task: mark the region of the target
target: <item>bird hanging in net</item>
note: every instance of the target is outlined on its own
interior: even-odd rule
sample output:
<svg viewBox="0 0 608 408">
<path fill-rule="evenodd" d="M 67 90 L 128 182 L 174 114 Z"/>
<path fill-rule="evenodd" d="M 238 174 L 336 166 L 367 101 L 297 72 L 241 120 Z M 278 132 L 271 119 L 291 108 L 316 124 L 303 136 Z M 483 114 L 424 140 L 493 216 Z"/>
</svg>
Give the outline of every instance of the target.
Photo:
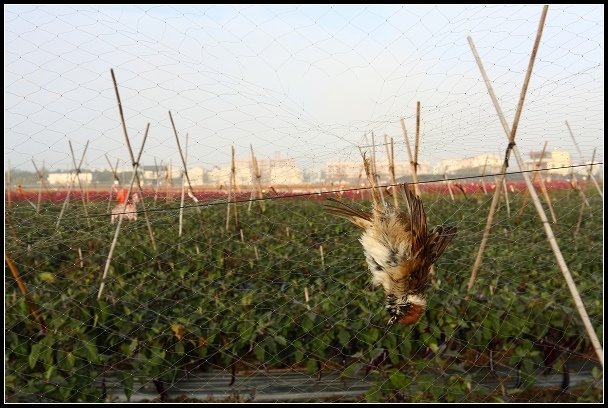
<svg viewBox="0 0 608 408">
<path fill-rule="evenodd" d="M 382 203 L 372 174 L 370 161 L 363 155 L 365 170 L 370 184 L 373 203 L 372 211 L 362 211 L 333 198 L 324 206 L 329 213 L 344 218 L 364 230 L 359 240 L 363 246 L 364 252 L 372 277 L 372 283 L 377 286 L 381 285 L 385 293 L 385 307 L 390 316 L 388 326 L 398 322 L 404 324 L 412 324 L 418 321 L 426 306 L 426 292 L 431 267 L 444 252 L 457 233 L 457 228 L 450 226 L 437 226 L 429 231 L 424 208 L 421 199 L 413 192 L 407 183 L 401 184 L 406 201 L 405 210 L 395 207 L 388 203 Z"/>
</svg>

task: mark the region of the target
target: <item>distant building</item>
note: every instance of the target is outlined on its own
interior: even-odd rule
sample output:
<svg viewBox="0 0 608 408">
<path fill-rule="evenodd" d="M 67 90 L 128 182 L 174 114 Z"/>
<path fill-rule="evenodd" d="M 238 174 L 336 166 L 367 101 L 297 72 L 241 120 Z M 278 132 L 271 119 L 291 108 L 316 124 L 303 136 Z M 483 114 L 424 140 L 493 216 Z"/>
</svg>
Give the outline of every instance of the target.
<svg viewBox="0 0 608 408">
<path fill-rule="evenodd" d="M 295 161 L 291 160 L 282 160 L 278 162 L 271 165 L 270 174 L 270 185 L 289 185 L 302 184 L 303 179 L 301 170 L 295 166 Z"/>
<path fill-rule="evenodd" d="M 303 183 L 302 170 L 298 168 L 294 159 L 281 159 L 278 155 L 273 159 L 257 159 L 258 166 L 258 170 L 261 176 L 260 180 L 262 185 L 285 184 L 291 185 Z M 237 185 L 244 186 L 250 186 L 254 184 L 255 178 L 255 172 L 251 160 L 235 160 L 235 169 Z M 226 185 L 230 182 L 231 167 L 216 167 L 207 171 L 205 177 L 207 183 L 214 184 L 222 184 Z"/>
<path fill-rule="evenodd" d="M 530 160 L 527 160 L 525 163 L 528 170 L 547 169 L 548 172 L 552 174 L 564 175 L 568 175 L 570 172 L 571 160 L 569 152 L 562 150 L 555 150 L 551 152 L 545 152 L 543 156 L 541 151 L 533 151 L 529 153 Z"/>
<path fill-rule="evenodd" d="M 205 178 L 207 183 L 211 184 L 220 185 L 224 185 L 228 186 L 230 184 L 231 172 L 231 167 L 214 167 L 213 169 L 209 170 L 205 173 Z M 237 186 L 248 186 L 252 184 L 251 172 L 250 172 L 249 168 L 240 167 L 235 165 L 235 177 Z"/>
<path fill-rule="evenodd" d="M 327 182 L 367 183 L 363 160 L 356 161 L 332 161 L 327 163 L 325 176 Z M 376 160 L 376 171 L 381 183 L 387 183 L 391 182 L 391 177 L 388 160 Z M 396 161 L 394 165 L 395 178 L 398 179 L 401 177 L 411 175 L 411 163 L 402 161 Z M 431 166 L 425 163 L 419 163 L 417 172 L 420 174 L 429 174 L 431 171 Z"/>
<path fill-rule="evenodd" d="M 446 174 L 462 173 L 481 174 L 485 166 L 485 174 L 490 174 L 499 171 L 505 158 L 495 154 L 484 154 L 460 159 L 450 159 L 442 160 L 433 167 L 433 174 L 441 175 Z"/>
<path fill-rule="evenodd" d="M 78 184 L 78 179 L 79 179 L 81 184 L 86 185 L 91 184 L 94 175 L 90 172 L 81 172 L 78 176 L 77 180 L 76 174 L 72 172 L 66 173 L 61 173 L 49 173 L 47 177 L 48 183 L 52 185 L 70 185 L 71 183 Z"/>
</svg>

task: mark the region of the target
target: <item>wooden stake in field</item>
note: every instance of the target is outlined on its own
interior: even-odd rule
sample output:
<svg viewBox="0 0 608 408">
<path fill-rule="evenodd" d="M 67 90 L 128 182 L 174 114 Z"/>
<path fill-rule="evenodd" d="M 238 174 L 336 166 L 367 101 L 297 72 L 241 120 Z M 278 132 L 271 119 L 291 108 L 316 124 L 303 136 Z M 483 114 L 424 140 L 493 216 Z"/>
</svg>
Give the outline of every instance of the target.
<svg viewBox="0 0 608 408">
<path fill-rule="evenodd" d="M 225 228 L 227 232 L 229 230 L 230 218 L 230 209 L 232 205 L 234 212 L 235 228 L 239 229 L 238 215 L 236 201 L 236 178 L 235 155 L 234 144 L 231 148 L 231 171 L 229 181 L 229 188 L 227 200 L 227 204 L 226 223 Z"/>
<path fill-rule="evenodd" d="M 110 213 L 114 189 L 119 187 L 120 183 L 120 178 L 119 180 L 118 173 L 119 160 L 117 157 L 116 165 L 114 166 L 113 167 L 107 155 L 106 153 L 105 156 L 113 176 L 113 182 L 111 186 L 110 186 L 108 203 L 107 212 Z"/>
<path fill-rule="evenodd" d="M 585 208 L 585 204 L 582 200 L 581 202 L 578 219 L 576 227 L 573 235 L 574 239 L 577 239 L 578 234 L 580 230 L 580 227 L 582 223 Z"/>
<path fill-rule="evenodd" d="M 451 186 L 451 184 L 447 177 L 447 171 L 448 167 L 446 166 L 445 165 L 443 174 L 444 182 L 447 186 L 450 196 L 452 201 L 455 201 L 454 195 Z"/>
<path fill-rule="evenodd" d="M 578 192 L 581 197 L 581 199 L 585 206 L 589 208 L 591 208 L 590 204 L 583 190 L 578 184 L 578 180 L 574 172 L 572 170 L 571 174 L 571 178 L 570 183 L 572 189 Z"/>
<path fill-rule="evenodd" d="M 148 232 L 155 255 L 158 253 L 156 244 L 150 222 L 145 202 L 145 197 L 137 169 L 139 165 L 138 160 L 134 156 L 127 130 L 121 101 L 115 76 L 113 69 L 111 69 L 111 74 L 115 91 L 123 133 L 125 137 L 126 144 L 133 168 L 133 175 L 135 179 L 140 196 L 140 203 L 141 203 Z M 146 137 L 149 125 L 148 123 L 144 137 L 144 141 Z M 160 262 L 159 267 L 160 269 Z"/>
<path fill-rule="evenodd" d="M 250 144 L 251 170 L 252 176 L 254 179 L 254 185 L 252 189 L 250 200 L 248 208 L 248 212 L 250 212 L 254 195 L 257 199 L 257 201 L 260 206 L 262 213 L 266 212 L 265 211 L 265 203 L 263 199 L 263 194 L 261 180 L 261 173 L 258 165 L 257 158 L 255 157 L 252 145 Z"/>
<path fill-rule="evenodd" d="M 417 173 L 419 165 L 418 158 L 420 136 L 420 127 L 421 115 L 420 117 L 421 106 L 420 101 L 417 101 L 416 108 L 416 134 L 414 156 L 414 163 Z"/>
<path fill-rule="evenodd" d="M 542 169 L 539 169 L 540 175 L 540 185 L 541 191 L 549 209 L 553 224 L 557 224 L 557 221 L 555 213 L 552 204 L 545 182 L 544 177 L 542 173 Z M 545 142 L 545 144 L 543 148 L 543 152 L 544 152 L 547 144 L 547 142 Z M 533 174 L 536 175 L 536 172 Z"/>
<path fill-rule="evenodd" d="M 200 229 L 203 230 L 203 223 L 201 215 L 201 209 L 198 203 L 198 199 L 194 196 L 193 191 L 192 185 L 188 174 L 187 169 L 185 158 L 181 148 L 178 135 L 174 121 L 170 110 L 169 115 L 172 126 L 176 140 L 177 144 L 184 170 L 184 174 L 186 178 L 188 185 L 188 189 L 187 193 L 194 203 L 199 217 Z"/>
<path fill-rule="evenodd" d="M 78 173 L 80 172 L 80 166 L 81 166 L 85 156 L 89 141 L 88 140 L 83 151 L 80 162 L 77 166 L 76 164 L 75 155 L 70 141 L 69 140 L 70 151 L 71 149 L 72 158 L 75 168 L 74 170 L 75 176 L 69 177 L 69 181 L 68 190 L 58 217 L 56 225 L 56 229 L 58 229 L 65 210 L 69 202 L 71 192 L 74 186 L 74 181 L 76 177 L 80 185 L 80 181 L 78 177 Z M 88 225 L 90 228 L 90 218 L 89 220 L 86 204 L 84 200 L 84 192 L 83 195 L 83 206 Z M 72 176 L 72 173 L 69 175 Z"/>
<path fill-rule="evenodd" d="M 371 155 L 371 164 L 372 176 L 376 185 L 380 185 L 380 179 L 377 173 L 376 158 L 376 151 L 375 136 L 373 130 L 371 133 L 372 145 L 371 143 L 372 148 Z M 378 190 L 380 194 L 380 199 L 384 207 L 386 204 L 384 197 L 383 190 L 384 189 L 380 188 Z"/>
<path fill-rule="evenodd" d="M 5 260 L 14 278 L 21 293 L 25 299 L 26 305 L 33 319 L 38 323 L 41 334 L 45 335 L 47 332 L 47 327 L 44 320 L 38 311 L 35 305 L 28 295 L 26 286 L 21 277 L 16 266 L 14 264 L 9 256 L 5 252 Z"/>
<path fill-rule="evenodd" d="M 39 214 L 41 204 L 42 192 L 42 187 L 46 190 L 47 194 L 50 194 L 50 191 L 47 185 L 46 186 L 46 181 L 44 175 L 38 168 L 35 163 L 33 159 L 32 158 L 32 163 L 38 176 L 39 187 L 38 192 L 38 196 L 36 210 L 36 214 Z M 43 162 L 43 170 L 44 168 L 44 160 Z"/>
<path fill-rule="evenodd" d="M 417 196 L 420 196 L 420 192 L 417 175 L 417 165 L 415 161 L 414 162 L 414 157 L 412 153 L 406 128 L 405 123 L 403 118 L 400 118 L 400 122 L 403 134 L 406 147 L 406 150 L 410 164 L 411 174 L 414 185 L 414 189 Z"/>
<path fill-rule="evenodd" d="M 156 205 L 157 202 L 158 192 L 160 184 L 160 172 L 159 167 L 157 164 L 156 157 L 154 157 L 155 169 L 156 181 L 154 195 L 154 204 Z M 162 161 L 161 159 L 160 168 L 162 168 Z"/>
<path fill-rule="evenodd" d="M 544 228 L 549 242 L 555 255 L 559 266 L 563 274 L 579 314 L 582 320 L 600 363 L 603 368 L 603 349 L 588 316 L 587 312 L 558 245 L 543 208 L 527 173 L 522 172 L 523 176 Z M 468 37 L 470 45 L 491 97 L 506 134 L 509 138 L 512 149 L 519 166 L 523 171 L 525 168 L 525 164 L 517 146 L 513 144 L 514 138 L 521 113 L 533 65 L 543 29 L 548 8 L 545 4 L 542 14 L 539 25 L 536 39 L 531 56 L 526 76 L 515 115 L 513 128 L 509 129 L 490 82 L 472 41 L 471 37 Z"/>
<path fill-rule="evenodd" d="M 547 143 L 546 141 L 542 150 L 540 156 L 535 164 L 535 169 L 532 178 L 533 185 L 539 173 L 541 177 L 541 182 L 544 182 L 543 176 L 540 170 L 542 166 L 542 161 L 544 157 L 546 149 Z M 526 204 L 529 198 L 529 194 L 526 193 L 523 200 L 522 199 L 522 204 L 516 218 L 518 220 L 522 215 Z M 552 206 L 549 200 L 548 205 Z"/>
<path fill-rule="evenodd" d="M 123 205 L 121 213 L 119 215 L 115 231 L 103 272 L 97 299 L 101 298 L 112 259 L 113 254 L 118 238 L 124 215 L 127 207 L 128 199 L 125 199 Z M 138 177 L 137 171 L 139 165 L 139 161 L 143 152 L 150 124 L 148 123 L 145 131 L 144 136 L 137 160 L 133 160 L 133 170 L 131 179 L 127 190 L 126 197 L 130 197 L 134 182 Z M 128 141 L 129 149 L 130 147 L 130 142 Z M 156 253 L 156 248 L 154 245 L 154 250 Z M 160 270 L 160 263 L 159 268 Z"/>
<path fill-rule="evenodd" d="M 181 244 L 182 231 L 183 219 L 184 203 L 185 195 L 185 170 L 183 170 L 181 177 L 181 188 L 180 209 L 179 216 L 178 239 L 179 237 L 178 246 L 178 251 L 180 250 Z M 187 132 L 184 150 L 184 168 L 187 169 L 187 160 L 188 138 L 188 134 Z"/>
<path fill-rule="evenodd" d="M 69 143 L 70 149 L 75 170 L 75 176 L 81 191 L 81 198 L 83 205 L 84 212 L 88 227 L 91 227 L 90 220 L 88 214 L 86 198 L 86 194 L 82 183 L 81 182 L 79 174 L 81 173 L 81 168 L 89 142 L 88 139 L 80 162 L 77 166 L 74 151 L 70 140 Z"/>
<path fill-rule="evenodd" d="M 11 195 L 11 172 L 10 161 L 7 161 L 8 168 L 7 170 L 5 182 L 6 182 L 7 202 L 7 208 L 11 208 L 12 204 Z"/>
<path fill-rule="evenodd" d="M 384 139 L 387 152 L 388 164 L 389 169 L 389 173 L 391 177 L 391 189 L 393 200 L 393 204 L 395 208 L 399 208 L 397 189 L 395 173 L 394 150 L 393 138 L 390 136 L 390 146 L 387 139 L 389 137 L 384 133 Z"/>
<path fill-rule="evenodd" d="M 320 255 L 321 262 L 322 268 L 325 268 L 324 255 L 324 251 L 322 243 L 319 247 Z"/>
<path fill-rule="evenodd" d="M 565 121 L 565 123 L 567 127 L 579 155 L 581 162 L 581 164 L 585 164 L 585 160 L 581 150 L 576 140 L 568 122 L 569 121 Z M 588 176 L 593 182 L 598 192 L 602 198 L 603 200 L 603 193 L 596 179 L 591 170 L 592 164 L 593 166 L 593 161 L 592 161 L 590 166 L 586 166 Z"/>
<path fill-rule="evenodd" d="M 165 198 L 166 202 L 172 200 L 172 195 L 170 195 L 169 190 L 170 186 L 172 187 L 173 182 L 172 179 L 172 160 L 170 160 L 169 164 L 166 169 L 165 180 Z"/>
<path fill-rule="evenodd" d="M 507 215 L 510 219 L 510 203 L 508 194 L 507 181 L 505 176 L 502 180 L 502 184 L 504 192 L 506 208 L 507 210 Z"/>
<path fill-rule="evenodd" d="M 482 188 L 484 192 L 485 195 L 487 195 L 487 190 L 485 182 L 485 174 L 487 166 L 488 158 L 488 156 L 486 156 L 486 159 L 482 170 L 481 177 Z"/>
</svg>

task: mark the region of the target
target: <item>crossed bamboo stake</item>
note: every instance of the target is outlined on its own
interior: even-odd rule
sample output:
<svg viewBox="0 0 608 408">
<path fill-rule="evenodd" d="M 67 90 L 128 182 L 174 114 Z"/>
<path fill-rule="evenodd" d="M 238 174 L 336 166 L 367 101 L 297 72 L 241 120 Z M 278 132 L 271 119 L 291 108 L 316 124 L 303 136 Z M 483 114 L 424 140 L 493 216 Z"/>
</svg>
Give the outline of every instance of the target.
<svg viewBox="0 0 608 408">
<path fill-rule="evenodd" d="M 525 170 L 525 164 L 519 150 L 514 142 L 515 135 L 521 114 L 526 93 L 541 37 L 548 8 L 546 4 L 543 9 L 535 41 L 514 119 L 513 126 L 510 130 L 493 89 L 471 37 L 467 38 L 485 83 L 502 125 L 509 140 L 509 145 L 502 169 L 506 171 L 509 150 L 512 150 L 520 168 Z M 555 255 L 558 264 L 563 274 L 575 304 L 600 363 L 603 368 L 603 349 L 590 321 L 584 305 L 561 252 L 539 198 L 527 173 L 523 172 L 523 176 L 529 192 L 541 220 L 551 247 Z M 497 188 L 494 197 L 480 249 L 468 287 L 472 287 L 476 274 L 481 258 L 489 232 L 497 198 L 501 189 Z M 504 180 L 504 171 L 501 176 Z"/>
<path fill-rule="evenodd" d="M 77 166 L 74 152 L 72 146 L 71 141 L 69 141 L 70 150 L 71 150 L 72 159 L 75 169 L 74 168 L 75 177 L 78 181 L 78 183 L 81 188 L 82 199 L 84 210 L 86 220 L 89 227 L 91 226 L 86 204 L 84 190 L 82 189 L 82 185 L 80 181 L 79 175 L 81 168 L 89 144 L 88 140 L 86 144 L 81 157 L 80 161 Z M 73 188 L 74 182 L 74 178 L 70 176 L 68 190 L 58 217 L 56 225 L 56 229 L 58 229 L 65 210 L 69 202 L 70 195 Z"/>
<path fill-rule="evenodd" d="M 40 184 L 38 192 L 38 196 L 36 208 L 36 213 L 39 214 L 41 203 L 42 193 L 42 189 L 44 186 L 44 188 L 49 195 L 50 191 L 46 183 L 45 178 L 43 174 L 38 168 L 36 164 L 32 158 L 32 163 L 38 176 L 38 179 Z M 43 162 L 43 169 L 44 167 L 44 160 Z"/>
</svg>

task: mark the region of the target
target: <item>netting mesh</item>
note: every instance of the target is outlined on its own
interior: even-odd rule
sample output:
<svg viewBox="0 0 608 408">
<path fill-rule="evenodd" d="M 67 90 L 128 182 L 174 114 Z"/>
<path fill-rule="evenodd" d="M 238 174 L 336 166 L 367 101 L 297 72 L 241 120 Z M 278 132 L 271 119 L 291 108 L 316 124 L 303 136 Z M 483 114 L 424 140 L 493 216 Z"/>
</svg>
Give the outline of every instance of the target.
<svg viewBox="0 0 608 408">
<path fill-rule="evenodd" d="M 5 356 L 5 401 L 115 401 L 119 400 L 246 401 L 516 401 L 520 402 L 603 401 L 602 370 L 522 178 L 533 177 L 541 200 L 545 186 L 550 200 L 542 203 L 597 336 L 603 341 L 603 216 L 602 175 L 603 149 L 603 6 L 550 6 L 515 141 L 530 167 L 520 170 L 513 159 L 477 279 L 469 290 L 467 286 L 489 212 L 507 141 L 466 38 L 473 37 L 508 123 L 515 114 L 542 6 L 388 6 L 5 6 Z M 404 118 L 412 150 L 417 150 L 419 187 L 430 225 L 455 225 L 459 234 L 434 266 L 427 293 L 427 309 L 418 324 L 388 326 L 383 291 L 372 284 L 356 227 L 323 211 L 326 197 L 337 197 L 363 210 L 372 207 L 360 153 L 374 154 L 381 185 L 390 186 L 390 138 L 394 140 L 395 183 L 413 180 L 400 119 Z M 150 127 L 138 164 L 142 189 L 132 185 L 133 220 L 110 221 L 120 189 L 129 187 L 133 175 L 110 69 L 116 76 L 129 141 L 137 159 L 147 123 Z M 172 116 L 188 170 L 187 181 L 168 110 Z M 415 148 L 416 102 L 420 100 L 419 149 Z M 534 162 L 547 170 L 533 176 Z"/>
</svg>

